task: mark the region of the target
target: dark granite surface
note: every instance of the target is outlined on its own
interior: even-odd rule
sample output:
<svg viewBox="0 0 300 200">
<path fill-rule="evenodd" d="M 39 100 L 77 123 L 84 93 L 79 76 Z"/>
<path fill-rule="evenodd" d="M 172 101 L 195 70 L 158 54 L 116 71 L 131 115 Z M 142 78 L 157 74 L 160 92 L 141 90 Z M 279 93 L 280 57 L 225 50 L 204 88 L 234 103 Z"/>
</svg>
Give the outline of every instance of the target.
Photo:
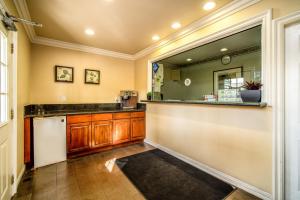
<svg viewBox="0 0 300 200">
<path fill-rule="evenodd" d="M 213 105 L 220 105 L 237 106 L 242 106 L 255 107 L 259 107 L 264 108 L 262 107 L 267 107 L 267 103 L 263 102 L 257 102 L 259 103 L 251 102 L 221 102 L 215 101 L 217 102 L 200 101 L 194 100 L 196 101 L 190 100 L 183 100 L 185 101 L 177 100 L 143 100 L 140 102 L 157 103 L 163 103 L 188 104 L 196 104 Z"/>
<path fill-rule="evenodd" d="M 60 116 L 65 115 L 86 114 L 107 113 L 122 112 L 143 111 L 147 110 L 146 109 L 146 104 L 138 103 L 137 108 L 133 109 L 123 109 L 119 103 L 100 103 L 95 104 L 39 104 L 29 105 L 25 106 L 25 110 L 24 113 L 25 117 L 41 117 Z"/>
</svg>

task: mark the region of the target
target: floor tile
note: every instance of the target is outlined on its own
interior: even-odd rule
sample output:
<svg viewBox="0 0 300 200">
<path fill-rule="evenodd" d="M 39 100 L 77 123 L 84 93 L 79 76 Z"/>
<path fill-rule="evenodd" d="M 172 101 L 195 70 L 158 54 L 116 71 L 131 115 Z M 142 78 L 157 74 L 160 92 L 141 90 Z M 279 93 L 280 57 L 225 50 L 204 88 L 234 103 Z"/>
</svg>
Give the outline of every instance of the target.
<svg viewBox="0 0 300 200">
<path fill-rule="evenodd" d="M 135 154 L 154 149 L 151 145 L 145 144 L 137 144 L 126 147 L 119 148 L 90 155 L 43 167 L 33 171 L 26 171 L 19 186 L 17 193 L 12 200 L 85 200 L 144 200 L 145 198 L 116 165 L 115 162 L 116 158 L 124 157 Z M 238 189 L 229 196 L 226 200 L 256 200 L 259 199 L 243 191 Z"/>
</svg>

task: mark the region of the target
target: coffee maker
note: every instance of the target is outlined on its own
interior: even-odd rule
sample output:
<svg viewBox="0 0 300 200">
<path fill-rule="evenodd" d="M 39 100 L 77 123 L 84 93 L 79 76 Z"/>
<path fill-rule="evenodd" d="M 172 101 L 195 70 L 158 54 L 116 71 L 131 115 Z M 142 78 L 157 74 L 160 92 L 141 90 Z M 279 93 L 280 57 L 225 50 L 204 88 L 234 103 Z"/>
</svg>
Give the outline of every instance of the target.
<svg viewBox="0 0 300 200">
<path fill-rule="evenodd" d="M 138 92 L 133 90 L 123 90 L 121 91 L 120 92 L 121 107 L 124 109 L 132 109 L 137 108 L 138 96 Z"/>
</svg>

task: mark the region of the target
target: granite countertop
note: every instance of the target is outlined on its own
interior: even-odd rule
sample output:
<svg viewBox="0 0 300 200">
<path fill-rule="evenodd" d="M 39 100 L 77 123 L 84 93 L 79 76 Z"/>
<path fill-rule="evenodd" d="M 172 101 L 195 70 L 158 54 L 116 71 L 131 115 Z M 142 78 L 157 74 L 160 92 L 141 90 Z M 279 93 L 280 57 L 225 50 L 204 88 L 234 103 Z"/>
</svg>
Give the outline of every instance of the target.
<svg viewBox="0 0 300 200">
<path fill-rule="evenodd" d="M 267 107 L 267 103 L 263 102 L 257 102 L 259 103 L 251 102 L 217 102 L 219 101 L 212 102 L 196 100 L 143 100 L 140 102 L 157 103 L 168 103 L 185 104 L 197 104 L 214 105 L 220 105 L 237 106 L 243 106 L 254 107 L 258 107 L 262 108 Z"/>
<path fill-rule="evenodd" d="M 141 112 L 146 110 L 146 105 L 144 104 L 138 104 L 137 108 L 129 109 L 123 109 L 117 102 L 116 104 L 112 103 L 113 104 L 45 104 L 31 105 L 25 106 L 25 112 L 24 117 L 45 117 L 60 116 L 69 115 L 90 114 L 110 113 L 123 112 Z"/>
</svg>

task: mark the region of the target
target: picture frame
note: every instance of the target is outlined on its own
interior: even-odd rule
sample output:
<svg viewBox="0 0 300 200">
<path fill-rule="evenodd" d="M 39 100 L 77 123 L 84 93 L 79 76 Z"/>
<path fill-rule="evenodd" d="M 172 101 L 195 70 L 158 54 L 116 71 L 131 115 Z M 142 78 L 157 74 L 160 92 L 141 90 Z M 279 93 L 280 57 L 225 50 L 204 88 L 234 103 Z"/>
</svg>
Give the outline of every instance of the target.
<svg viewBox="0 0 300 200">
<path fill-rule="evenodd" d="M 69 67 L 65 66 L 55 65 L 55 82 L 59 82 L 72 83 L 74 82 L 74 69 L 73 67 Z"/>
<path fill-rule="evenodd" d="M 88 84 L 100 84 L 100 70 L 89 69 L 85 69 L 85 83 Z"/>
</svg>

